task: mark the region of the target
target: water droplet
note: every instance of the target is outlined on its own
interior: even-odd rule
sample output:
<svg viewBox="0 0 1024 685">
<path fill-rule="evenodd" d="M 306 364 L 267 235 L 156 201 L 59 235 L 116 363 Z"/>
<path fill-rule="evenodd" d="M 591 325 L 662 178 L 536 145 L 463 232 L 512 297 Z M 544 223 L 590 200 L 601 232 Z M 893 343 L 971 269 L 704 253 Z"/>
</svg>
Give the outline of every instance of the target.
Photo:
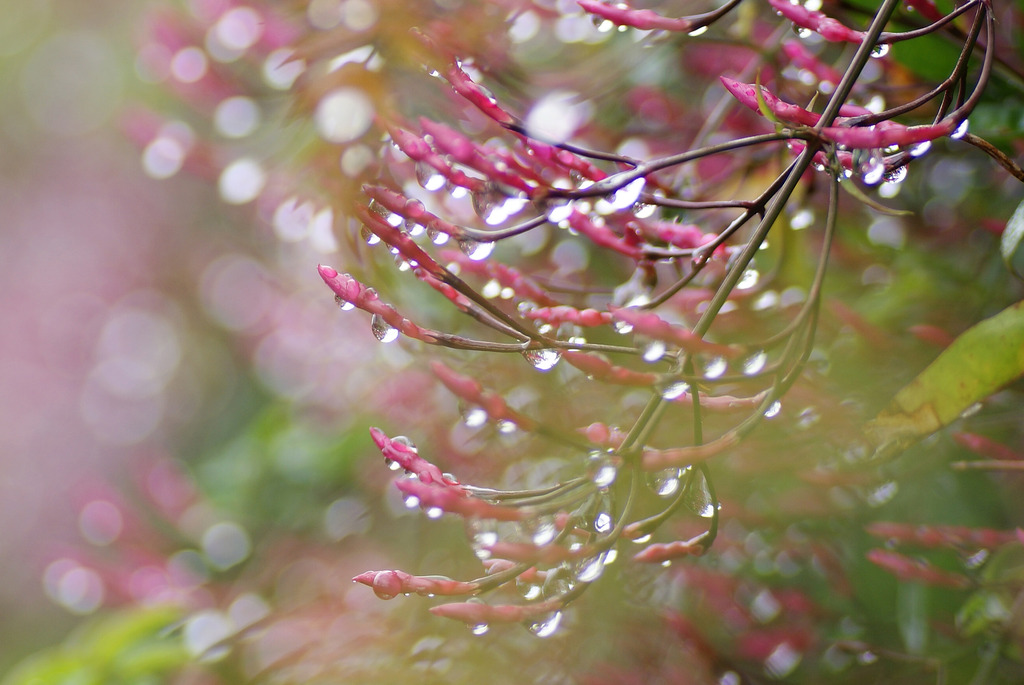
<svg viewBox="0 0 1024 685">
<path fill-rule="evenodd" d="M 482 426 L 488 421 L 488 413 L 482 407 L 473 407 L 464 411 L 462 418 L 464 424 L 468 427 L 474 428 Z"/>
<path fill-rule="evenodd" d="M 477 215 L 487 223 L 491 223 L 490 218 L 493 214 L 496 208 L 499 207 L 505 198 L 492 184 L 488 184 L 483 188 L 476 192 L 472 193 L 471 198 L 473 208 Z"/>
<path fill-rule="evenodd" d="M 705 25 L 691 31 L 687 35 L 691 37 L 697 37 L 707 32 L 708 26 Z"/>
<path fill-rule="evenodd" d="M 600 555 L 585 560 L 580 564 L 579 569 L 576 575 L 578 581 L 585 583 L 590 583 L 598 579 L 603 573 L 605 564 L 604 555 Z"/>
<path fill-rule="evenodd" d="M 867 185 L 874 185 L 880 182 L 885 175 L 886 169 L 884 158 L 880 150 L 871 150 L 866 160 L 860 165 L 859 169 L 862 175 L 863 182 Z"/>
<path fill-rule="evenodd" d="M 746 269 L 735 287 L 739 290 L 747 290 L 754 287 L 758 283 L 760 275 L 756 269 Z"/>
<path fill-rule="evenodd" d="M 677 381 L 665 386 L 660 393 L 662 398 L 669 401 L 677 399 L 687 393 L 690 387 L 688 383 L 681 381 Z"/>
<path fill-rule="evenodd" d="M 536 521 L 531 537 L 532 543 L 538 546 L 543 546 L 549 544 L 555 537 L 558 531 L 556 525 L 552 519 L 545 517 Z"/>
<path fill-rule="evenodd" d="M 613 193 L 609 201 L 612 209 L 617 211 L 631 207 L 638 199 L 645 185 L 646 180 L 643 178 L 638 178 Z"/>
<path fill-rule="evenodd" d="M 418 507 L 420 502 L 419 498 L 413 495 L 409 495 L 404 498 L 404 504 L 407 508 L 412 509 Z"/>
<path fill-rule="evenodd" d="M 744 375 L 751 376 L 755 375 L 761 372 L 765 366 L 767 361 L 767 354 L 763 351 L 758 351 L 748 358 L 742 363 L 742 372 Z"/>
<path fill-rule="evenodd" d="M 645 362 L 652 363 L 659 361 L 666 354 L 666 346 L 664 342 L 656 340 L 647 344 L 644 349 L 642 357 Z"/>
<path fill-rule="evenodd" d="M 439 507 L 431 507 L 426 510 L 426 514 L 428 518 L 432 519 L 436 519 L 440 518 L 443 514 L 443 510 Z"/>
<path fill-rule="evenodd" d="M 715 379 L 721 377 L 727 369 L 727 361 L 722 357 L 714 357 L 708 361 L 704 368 L 704 377 L 708 379 Z"/>
<path fill-rule="evenodd" d="M 678 468 L 668 468 L 649 475 L 649 484 L 656 494 L 662 497 L 670 497 L 678 492 L 680 485 L 680 478 L 682 471 Z"/>
<path fill-rule="evenodd" d="M 764 413 L 764 417 L 767 419 L 771 419 L 778 415 L 782 407 L 781 402 L 775 401 L 770 405 Z"/>
<path fill-rule="evenodd" d="M 485 259 L 493 252 L 494 246 L 494 242 L 480 242 L 469 239 L 461 239 L 457 241 L 461 252 L 474 261 L 480 261 Z"/>
<path fill-rule="evenodd" d="M 894 481 L 889 481 L 878 486 L 868 493 L 866 497 L 866 501 L 870 506 L 877 507 L 887 503 L 893 499 L 898 492 L 898 484 Z"/>
<path fill-rule="evenodd" d="M 501 284 L 495 279 L 491 279 L 485 284 L 481 290 L 481 294 L 488 299 L 492 299 L 500 295 L 502 288 Z"/>
<path fill-rule="evenodd" d="M 380 243 L 381 242 L 380 238 L 367 227 L 364 225 L 360 231 L 361 236 L 366 243 L 368 245 L 372 246 Z"/>
<path fill-rule="evenodd" d="M 443 175 L 427 163 L 421 161 L 416 164 L 416 174 L 417 180 L 421 187 L 428 191 L 433 192 L 444 188 L 446 181 Z"/>
<path fill-rule="evenodd" d="M 769 655 L 765 660 L 765 672 L 771 677 L 775 679 L 781 679 L 786 677 L 795 671 L 799 664 L 802 658 L 802 654 L 791 646 L 786 642 L 781 642 Z"/>
<path fill-rule="evenodd" d="M 618 321 L 613 324 L 613 326 L 617 333 L 624 335 L 631 333 L 634 330 L 632 325 L 622 321 Z"/>
<path fill-rule="evenodd" d="M 974 569 L 980 568 L 989 557 L 991 553 L 986 549 L 982 549 L 968 556 L 965 560 L 965 564 L 967 568 Z"/>
<path fill-rule="evenodd" d="M 867 650 L 857 655 L 857 660 L 859 664 L 864 665 L 869 665 L 875 663 L 878 659 L 877 655 L 870 651 Z"/>
<path fill-rule="evenodd" d="M 606 533 L 613 529 L 614 521 L 610 513 L 602 511 L 595 516 L 593 525 L 596 532 L 601 533 Z"/>
<path fill-rule="evenodd" d="M 562 615 L 560 611 L 556 611 L 545 620 L 533 623 L 529 627 L 530 632 L 539 637 L 548 637 L 554 634 L 559 626 Z"/>
<path fill-rule="evenodd" d="M 632 542 L 636 544 L 645 544 L 652 539 L 652 535 L 649 533 L 633 539 Z"/>
<path fill-rule="evenodd" d="M 541 371 L 547 371 L 553 368 L 561 358 L 562 354 L 560 350 L 551 348 L 543 348 L 539 349 L 529 349 L 522 352 L 523 357 L 535 368 Z"/>
<path fill-rule="evenodd" d="M 815 407 L 810 406 L 803 409 L 798 415 L 797 426 L 802 429 L 806 429 L 817 423 L 821 417 Z"/>
<path fill-rule="evenodd" d="M 498 432 L 505 435 L 509 435 L 513 433 L 518 429 L 515 423 L 511 421 L 503 419 L 497 422 L 497 428 Z"/>
<path fill-rule="evenodd" d="M 617 476 L 618 468 L 612 455 L 606 452 L 596 451 L 590 453 L 588 461 L 588 473 L 592 482 L 599 488 L 603 489 L 607 488 L 613 484 Z"/>
<path fill-rule="evenodd" d="M 398 339 L 399 335 L 398 329 L 394 328 L 378 315 L 374 314 L 371 320 L 371 331 L 376 339 L 383 343 L 389 343 Z"/>
<path fill-rule="evenodd" d="M 691 470 L 686 485 L 686 490 L 684 496 L 684 502 L 690 509 L 703 518 L 710 518 L 716 513 L 715 505 L 706 480 L 701 470 Z"/>
<path fill-rule="evenodd" d="M 573 204 L 564 200 L 553 200 L 548 201 L 546 216 L 549 221 L 554 224 L 559 225 L 567 221 L 572 214 L 573 210 Z"/>
<path fill-rule="evenodd" d="M 335 295 L 335 301 L 339 307 L 343 311 L 350 311 L 355 308 L 354 304 L 346 300 L 339 295 Z"/>
<path fill-rule="evenodd" d="M 520 586 L 520 591 L 525 600 L 531 601 L 541 597 L 542 589 L 540 585 L 533 583 L 522 583 Z"/>
<path fill-rule="evenodd" d="M 427 228 L 427 236 L 432 243 L 439 246 L 447 243 L 450 237 L 449 235 L 433 228 Z"/>
<path fill-rule="evenodd" d="M 871 57 L 876 59 L 885 57 L 889 53 L 890 49 L 889 44 L 883 43 L 879 43 L 874 46 L 871 52 Z"/>
<path fill-rule="evenodd" d="M 922 156 L 929 151 L 932 145 L 931 141 L 924 141 L 911 147 L 909 153 L 911 156 L 916 158 Z"/>
<path fill-rule="evenodd" d="M 654 215 L 657 209 L 657 206 L 653 204 L 641 203 L 637 203 L 633 205 L 633 214 L 638 218 L 649 218 Z"/>
<path fill-rule="evenodd" d="M 803 39 L 809 38 L 814 33 L 809 29 L 798 26 L 794 24 L 793 27 L 794 33 L 799 37 Z"/>
<path fill-rule="evenodd" d="M 969 123 L 967 119 L 964 119 L 958 126 L 950 135 L 950 138 L 957 140 L 961 139 L 967 134 L 969 127 Z"/>
<path fill-rule="evenodd" d="M 908 171 L 906 164 L 895 168 L 890 171 L 886 172 L 883 178 L 885 183 L 890 184 L 898 184 L 902 182 L 906 179 Z"/>
<path fill-rule="evenodd" d="M 477 558 L 482 560 L 491 558 L 491 553 L 490 548 L 498 542 L 498 536 L 495 524 L 492 520 L 485 520 L 473 519 L 467 524 L 470 531 L 471 545 Z"/>
<path fill-rule="evenodd" d="M 486 634 L 489 630 L 489 625 L 485 623 L 481 623 L 475 625 L 471 627 L 472 634 L 478 636 Z"/>
<path fill-rule="evenodd" d="M 396 471 L 402 468 L 398 462 L 386 457 L 385 456 L 384 461 L 385 465 L 389 470 Z"/>
</svg>

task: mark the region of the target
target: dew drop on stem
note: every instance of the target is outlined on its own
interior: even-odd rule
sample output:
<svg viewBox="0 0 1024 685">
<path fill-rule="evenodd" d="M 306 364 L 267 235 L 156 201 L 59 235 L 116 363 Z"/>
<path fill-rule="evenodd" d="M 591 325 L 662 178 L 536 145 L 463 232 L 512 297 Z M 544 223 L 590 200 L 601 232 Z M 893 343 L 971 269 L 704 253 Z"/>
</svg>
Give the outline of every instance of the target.
<svg viewBox="0 0 1024 685">
<path fill-rule="evenodd" d="M 603 553 L 596 556 L 585 559 L 579 564 L 576 577 L 579 582 L 590 583 L 596 580 L 603 574 L 605 563 L 605 556 Z"/>
<path fill-rule="evenodd" d="M 561 358 L 562 354 L 560 350 L 549 348 L 544 348 L 540 349 L 529 349 L 522 352 L 523 357 L 536 369 L 542 371 L 549 371 L 556 365 Z"/>
<path fill-rule="evenodd" d="M 885 43 L 880 43 L 875 45 L 871 52 L 871 57 L 877 59 L 883 58 L 889 54 L 890 48 L 889 44 Z"/>
<path fill-rule="evenodd" d="M 744 375 L 751 376 L 758 374 L 764 369 L 767 361 L 767 354 L 763 351 L 758 351 L 742 362 L 742 372 Z"/>
<path fill-rule="evenodd" d="M 382 343 L 388 343 L 393 342 L 399 338 L 399 331 L 395 328 L 386 322 L 383 318 L 376 314 L 374 314 L 371 320 L 371 330 L 375 338 Z"/>
<path fill-rule="evenodd" d="M 967 133 L 969 129 L 969 123 L 967 119 L 964 119 L 958 126 L 950 135 L 950 138 L 957 140 L 962 139 Z"/>
<path fill-rule="evenodd" d="M 774 401 L 765 411 L 763 416 L 767 419 L 771 419 L 777 416 L 782 409 L 782 405 L 780 401 Z"/>
<path fill-rule="evenodd" d="M 688 383 L 681 381 L 677 381 L 667 385 L 661 390 L 660 394 L 663 399 L 670 401 L 680 398 L 688 392 L 690 387 Z"/>
<path fill-rule="evenodd" d="M 711 496 L 708 484 L 701 470 L 690 468 L 684 495 L 684 502 L 687 507 L 703 518 L 711 518 L 715 512 L 715 504 Z"/>
<path fill-rule="evenodd" d="M 461 252 L 474 261 L 480 261 L 485 259 L 493 252 L 494 246 L 494 242 L 480 242 L 469 239 L 461 239 L 457 241 Z"/>
<path fill-rule="evenodd" d="M 542 517 L 534 522 L 530 537 L 534 545 L 541 546 L 549 544 L 555 537 L 558 531 L 554 521 L 548 517 Z"/>
<path fill-rule="evenodd" d="M 666 346 L 664 342 L 657 340 L 650 342 L 644 347 L 642 357 L 645 362 L 650 363 L 654 363 L 662 359 L 666 352 Z"/>
<path fill-rule="evenodd" d="M 588 474 L 591 480 L 598 488 L 603 489 L 610 487 L 617 478 L 618 468 L 612 455 L 606 452 L 595 451 L 590 453 L 588 460 L 587 468 Z"/>
<path fill-rule="evenodd" d="M 715 379 L 721 377 L 727 369 L 727 361 L 722 357 L 714 357 L 708 361 L 704 368 L 703 374 L 706 379 Z"/>
<path fill-rule="evenodd" d="M 669 497 L 674 495 L 678 492 L 680 485 L 681 469 L 672 467 L 658 471 L 649 475 L 648 480 L 651 489 L 658 495 L 662 497 Z"/>
</svg>

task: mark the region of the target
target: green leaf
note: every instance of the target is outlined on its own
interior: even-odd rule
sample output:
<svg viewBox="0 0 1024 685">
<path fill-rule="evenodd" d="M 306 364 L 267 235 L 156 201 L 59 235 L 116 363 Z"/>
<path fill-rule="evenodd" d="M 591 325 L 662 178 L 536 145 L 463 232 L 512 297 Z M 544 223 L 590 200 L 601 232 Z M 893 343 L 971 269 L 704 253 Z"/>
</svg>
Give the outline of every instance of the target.
<svg viewBox="0 0 1024 685">
<path fill-rule="evenodd" d="M 973 405 L 1024 374 L 1024 302 L 1018 302 L 996 315 L 979 323 L 962 334 L 910 383 L 898 392 L 888 407 L 866 425 L 866 433 L 876 447 L 876 458 L 894 456 L 918 440 L 949 424 Z"/>
<path fill-rule="evenodd" d="M 1009 220 L 1001 237 L 1000 250 L 1003 260 L 1009 270 L 1019 278 L 1024 278 L 1024 274 L 1018 267 L 1024 256 L 1024 251 L 1020 250 L 1021 244 L 1024 239 L 1024 200 L 1018 206 Z"/>
</svg>

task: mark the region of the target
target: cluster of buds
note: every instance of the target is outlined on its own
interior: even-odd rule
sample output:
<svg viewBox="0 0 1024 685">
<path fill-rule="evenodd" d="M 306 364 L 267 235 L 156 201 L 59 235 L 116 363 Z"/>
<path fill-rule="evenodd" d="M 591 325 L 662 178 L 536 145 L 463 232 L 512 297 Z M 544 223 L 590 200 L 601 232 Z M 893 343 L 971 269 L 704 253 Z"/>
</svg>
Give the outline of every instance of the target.
<svg viewBox="0 0 1024 685">
<path fill-rule="evenodd" d="M 508 490 L 466 485 L 420 456 L 410 441 L 372 429 L 373 439 L 392 468 L 406 472 L 396 483 L 409 507 L 422 507 L 429 517 L 463 516 L 485 574 L 466 582 L 389 570 L 363 573 L 355 578 L 386 599 L 402 593 L 470 596 L 466 602 L 436 606 L 433 613 L 465 621 L 482 633 L 491 622 L 529 622 L 540 635 L 552 633 L 562 612 L 618 556 L 620 539 L 642 544 L 633 562 L 666 564 L 677 558 L 703 555 L 717 537 L 719 508 L 708 460 L 738 446 L 763 420 L 780 414 L 782 398 L 799 379 L 814 347 L 822 286 L 835 229 L 840 182 L 899 183 L 908 165 L 941 137 L 962 138 L 995 61 L 993 13 L 986 1 L 970 0 L 945 16 L 929 1 L 912 4 L 931 23 L 901 32 L 886 32 L 898 3 L 886 0 L 864 30 L 855 30 L 816 9 L 782 0 L 770 0 L 771 7 L 803 37 L 857 45 L 854 55 L 838 70 L 804 44 L 784 39 L 766 16 L 753 29 L 778 47 L 779 76 L 759 53 L 734 74 L 720 74 L 721 103 L 701 130 L 679 139 L 678 149 L 659 156 L 595 150 L 570 142 L 584 123 L 572 98 L 549 98 L 521 116 L 482 86 L 483 72 L 465 54 L 455 55 L 438 26 L 420 26 L 415 33 L 431 75 L 448 83 L 475 131 L 488 131 L 488 143 L 425 117 L 412 124 L 395 113 L 374 122 L 388 141 L 381 180 L 362 189 L 371 202 L 357 210 L 362 240 L 390 251 L 399 271 L 411 273 L 466 315 L 469 332 L 436 330 L 409 318 L 352 275 L 321 265 L 318 271 L 343 310 L 358 308 L 370 314 L 373 336 L 385 343 L 402 338 L 452 350 L 519 354 L 541 373 L 552 372 L 562 359 L 583 375 L 587 387 L 635 388 L 646 397 L 625 428 L 594 420 L 570 427 L 523 410 L 483 383 L 437 360 L 430 365 L 436 377 L 480 423 L 532 434 L 579 459 L 577 471 L 542 487 Z M 828 179 L 819 260 L 807 289 L 772 332 L 739 334 L 721 323 L 731 311 L 752 315 L 776 304 L 759 253 L 800 185 L 816 171 Z M 947 79 L 915 99 L 893 107 L 852 105 L 850 98 L 872 94 L 859 79 L 870 59 L 883 60 L 894 43 L 949 30 L 961 16 L 968 22 L 961 56 Z M 708 14 L 673 18 L 624 5 L 578 0 L 602 30 L 631 28 L 651 40 L 667 34 L 700 36 L 741 4 L 735 0 Z M 719 197 L 716 183 L 702 181 L 702 168 L 738 177 L 787 151 L 794 157 L 752 198 Z M 764 79 L 795 90 L 786 73 L 796 73 L 828 98 L 821 112 L 789 103 L 759 83 Z M 688 509 L 706 525 L 697 536 L 651 543 L 651 536 L 677 511 Z M 731 97 L 774 124 L 774 131 L 758 132 L 756 121 L 726 122 Z M 552 249 L 549 270 L 532 257 L 555 232 L 577 246 L 560 258 Z M 527 603 L 485 604 L 480 595 L 514 585 Z M 708 135 L 720 127 L 746 127 L 741 137 L 711 142 Z M 588 272 L 560 262 L 570 254 L 602 263 Z M 895 119 L 926 110 L 932 121 L 912 126 Z M 871 560 L 892 568 L 892 555 L 880 552 Z M 521 266 L 500 263 L 502 245 Z M 704 435 L 707 418 L 714 418 L 715 435 Z"/>
</svg>

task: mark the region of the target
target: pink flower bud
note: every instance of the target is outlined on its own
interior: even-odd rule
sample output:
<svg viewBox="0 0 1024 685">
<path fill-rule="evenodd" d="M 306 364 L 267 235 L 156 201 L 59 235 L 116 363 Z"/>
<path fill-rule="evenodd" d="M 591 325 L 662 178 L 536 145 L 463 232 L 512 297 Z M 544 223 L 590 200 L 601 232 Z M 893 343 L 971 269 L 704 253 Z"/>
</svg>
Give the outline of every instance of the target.
<svg viewBox="0 0 1024 685">
<path fill-rule="evenodd" d="M 467 491 L 457 486 L 426 484 L 414 479 L 402 479 L 395 482 L 397 488 L 405 494 L 416 498 L 420 507 L 424 509 L 436 508 L 446 512 L 471 517 L 508 521 L 518 521 L 525 517 L 525 511 L 516 508 L 494 505 L 471 496 Z"/>
<path fill-rule="evenodd" d="M 633 560 L 642 563 L 656 563 L 687 556 L 701 556 L 705 550 L 698 537 L 687 541 L 676 541 L 668 543 L 656 543 L 648 546 L 634 556 Z"/>
<path fill-rule="evenodd" d="M 690 32 L 693 28 L 693 24 L 688 18 L 668 18 L 646 9 L 640 10 L 629 8 L 619 4 L 610 4 L 596 0 L 576 0 L 578 4 L 586 11 L 621 26 L 628 26 L 644 30 L 660 30 L 684 32 Z"/>
<path fill-rule="evenodd" d="M 453 595 L 470 594 L 476 592 L 479 586 L 475 583 L 458 581 L 442 576 L 415 576 L 399 570 L 384 570 L 380 571 L 367 571 L 353 578 L 354 581 L 371 587 L 379 598 L 387 600 L 393 598 L 399 594 L 414 593 L 421 595 Z"/>
<path fill-rule="evenodd" d="M 862 32 L 851 29 L 820 12 L 809 10 L 801 4 L 794 4 L 786 0 L 767 0 L 778 13 L 793 22 L 796 26 L 814 31 L 830 42 L 844 42 L 861 43 L 866 35 Z"/>
<path fill-rule="evenodd" d="M 694 334 L 686 328 L 672 324 L 662 319 L 655 313 L 632 308 L 618 307 L 610 304 L 609 311 L 614 318 L 632 326 L 635 332 L 655 339 L 674 344 L 691 353 L 704 353 L 731 358 L 735 357 L 742 352 L 740 348 L 709 342 Z"/>
<path fill-rule="evenodd" d="M 540 603 L 528 605 L 490 605 L 479 602 L 450 603 L 432 607 L 430 610 L 434 615 L 458 620 L 473 625 L 496 623 L 518 623 L 561 608 L 561 603 L 557 598 Z"/>
<path fill-rule="evenodd" d="M 407 471 L 416 475 L 420 481 L 427 484 L 436 483 L 447 485 L 457 485 L 459 481 L 444 476 L 438 467 L 419 456 L 417 450 L 399 442 L 394 442 L 378 428 L 370 427 L 370 433 L 373 441 L 381 451 L 384 457 L 393 461 Z"/>
<path fill-rule="evenodd" d="M 763 86 L 760 86 L 761 95 L 765 105 L 772 114 L 781 120 L 807 126 L 815 126 L 820 119 L 820 115 L 791 104 L 785 103 Z M 720 80 L 729 92 L 743 104 L 763 117 L 757 96 L 757 84 L 745 84 L 721 75 Z"/>
</svg>

